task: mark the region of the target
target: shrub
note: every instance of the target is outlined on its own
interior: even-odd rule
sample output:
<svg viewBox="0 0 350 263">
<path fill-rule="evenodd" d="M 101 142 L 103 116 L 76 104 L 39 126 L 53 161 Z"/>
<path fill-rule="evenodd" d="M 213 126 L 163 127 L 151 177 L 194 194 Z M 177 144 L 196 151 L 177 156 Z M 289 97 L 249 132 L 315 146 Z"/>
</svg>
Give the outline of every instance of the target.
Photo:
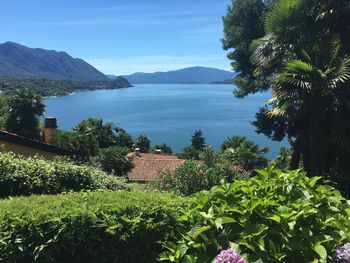
<svg viewBox="0 0 350 263">
<path fill-rule="evenodd" d="M 65 159 L 57 159 L 49 162 L 40 157 L 26 158 L 10 153 L 0 153 L 0 198 L 11 196 L 39 194 L 54 194 L 71 191 L 106 189 L 114 190 L 117 189 L 128 189 L 129 186 L 124 179 L 116 178 L 90 166 L 84 165 L 77 165 Z"/>
<path fill-rule="evenodd" d="M 210 167 L 204 162 L 190 160 L 179 166 L 173 171 L 168 170 L 159 174 L 158 179 L 152 185 L 159 189 L 166 191 L 172 191 L 183 196 L 188 196 L 203 190 L 208 190 L 214 186 L 220 184 L 221 180 L 230 181 L 235 179 L 249 176 L 249 174 L 243 170 L 239 170 L 235 165 L 224 160 L 218 161 Z"/>
<path fill-rule="evenodd" d="M 170 236 L 177 223 L 176 219 L 178 207 L 184 204 L 185 200 L 174 196 L 149 192 L 101 192 L 70 193 L 65 195 L 49 196 L 16 197 L 9 200 L 0 200 L 0 262 L 14 262 L 18 263 L 31 262 L 63 262 L 67 263 L 72 262 L 80 263 L 97 262 L 101 263 L 118 262 L 153 262 L 162 249 L 159 241 L 165 240 Z"/>
<path fill-rule="evenodd" d="M 179 153 L 178 152 L 177 157 L 181 159 L 195 160 L 199 160 L 202 152 L 202 150 L 195 149 L 193 146 L 188 146 L 181 150 L 183 151 Z"/>
<path fill-rule="evenodd" d="M 247 257 L 249 262 L 331 262 L 336 247 L 348 242 L 350 238 L 350 206 L 348 201 L 342 197 L 338 191 L 327 185 L 317 185 L 318 177 L 309 178 L 299 170 L 283 173 L 269 166 L 266 170 L 257 170 L 258 175 L 252 178 L 239 180 L 229 184 L 222 184 L 213 188 L 209 191 L 203 191 L 196 196 L 189 209 L 185 210 L 181 218 L 183 222 L 177 242 L 165 244 L 166 251 L 160 258 L 174 262 L 211 262 L 222 249 L 237 248 Z"/>
</svg>

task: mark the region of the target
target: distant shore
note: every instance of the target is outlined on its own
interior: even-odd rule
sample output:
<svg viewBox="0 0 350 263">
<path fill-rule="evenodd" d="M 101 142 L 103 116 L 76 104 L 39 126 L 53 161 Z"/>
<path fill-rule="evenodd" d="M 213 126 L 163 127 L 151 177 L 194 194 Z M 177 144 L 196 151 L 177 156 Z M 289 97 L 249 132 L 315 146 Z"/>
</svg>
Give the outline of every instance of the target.
<svg viewBox="0 0 350 263">
<path fill-rule="evenodd" d="M 45 98 L 55 98 L 53 97 L 72 95 L 77 92 L 107 89 L 119 89 L 123 88 L 134 87 L 124 78 L 121 77 L 115 80 L 107 81 L 79 82 L 77 81 L 57 80 L 41 79 L 35 78 L 36 79 L 23 78 L 0 78 L 0 90 L 7 94 L 11 95 L 14 91 L 20 87 L 29 89 L 40 95 Z"/>
</svg>

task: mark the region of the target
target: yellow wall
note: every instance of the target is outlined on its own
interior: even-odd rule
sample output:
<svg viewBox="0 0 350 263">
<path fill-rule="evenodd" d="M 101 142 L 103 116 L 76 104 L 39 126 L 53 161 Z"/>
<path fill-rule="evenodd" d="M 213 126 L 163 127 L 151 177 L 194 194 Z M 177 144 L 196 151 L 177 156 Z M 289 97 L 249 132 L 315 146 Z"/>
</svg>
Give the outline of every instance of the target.
<svg viewBox="0 0 350 263">
<path fill-rule="evenodd" d="M 41 150 L 20 145 L 15 144 L 0 140 L 0 152 L 6 151 L 10 151 L 24 156 L 30 156 L 39 155 L 49 160 L 54 158 L 55 157 L 59 156 L 59 155 Z"/>
</svg>

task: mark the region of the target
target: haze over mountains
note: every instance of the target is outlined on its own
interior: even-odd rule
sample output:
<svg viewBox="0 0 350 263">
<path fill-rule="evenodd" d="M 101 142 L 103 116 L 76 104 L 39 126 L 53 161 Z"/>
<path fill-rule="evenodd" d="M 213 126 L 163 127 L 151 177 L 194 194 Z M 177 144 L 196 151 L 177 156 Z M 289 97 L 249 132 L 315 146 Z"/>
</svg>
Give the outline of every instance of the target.
<svg viewBox="0 0 350 263">
<path fill-rule="evenodd" d="M 109 81 L 108 77 L 83 60 L 78 58 L 73 58 L 64 52 L 59 52 L 52 50 L 47 50 L 39 48 L 31 48 L 12 42 L 7 42 L 0 45 L 0 77 L 34 77 L 45 78 L 55 80 L 89 81 Z"/>
<path fill-rule="evenodd" d="M 144 73 L 140 73 L 140 72 L 129 75 L 123 75 L 131 84 L 206 84 L 215 82 L 226 81 L 233 79 L 235 73 L 228 71 L 222 70 L 214 68 L 204 67 L 191 67 L 183 69 L 170 71 L 166 72 Z"/>
<path fill-rule="evenodd" d="M 29 78 L 40 78 L 52 80 L 63 80 L 84 82 L 99 81 L 110 81 L 116 79 L 117 76 L 104 74 L 80 58 L 73 58 L 65 52 L 59 52 L 52 50 L 47 50 L 40 48 L 31 48 L 12 42 L 7 42 L 0 45 L 0 77 Z M 219 83 L 231 83 L 234 76 L 233 72 L 213 68 L 203 67 L 193 67 L 165 72 L 145 73 L 136 73 L 124 76 L 131 84 L 139 84 L 143 83 L 152 84 L 196 84 Z"/>
</svg>

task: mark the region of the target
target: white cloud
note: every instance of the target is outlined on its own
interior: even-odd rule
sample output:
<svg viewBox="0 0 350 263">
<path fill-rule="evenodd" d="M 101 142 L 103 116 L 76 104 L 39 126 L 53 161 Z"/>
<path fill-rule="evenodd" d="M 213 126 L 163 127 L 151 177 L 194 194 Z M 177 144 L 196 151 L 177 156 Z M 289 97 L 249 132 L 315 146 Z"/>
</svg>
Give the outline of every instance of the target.
<svg viewBox="0 0 350 263">
<path fill-rule="evenodd" d="M 137 72 L 149 72 L 164 71 L 175 70 L 187 67 L 200 66 L 213 67 L 228 70 L 230 70 L 230 64 L 225 55 L 213 54 L 211 55 L 199 55 L 177 56 L 160 55 L 156 56 L 147 56 L 133 57 L 118 59 L 104 59 L 94 58 L 86 59 L 86 61 L 101 71 L 107 74 L 121 75 L 125 75 L 130 74 Z"/>
</svg>

